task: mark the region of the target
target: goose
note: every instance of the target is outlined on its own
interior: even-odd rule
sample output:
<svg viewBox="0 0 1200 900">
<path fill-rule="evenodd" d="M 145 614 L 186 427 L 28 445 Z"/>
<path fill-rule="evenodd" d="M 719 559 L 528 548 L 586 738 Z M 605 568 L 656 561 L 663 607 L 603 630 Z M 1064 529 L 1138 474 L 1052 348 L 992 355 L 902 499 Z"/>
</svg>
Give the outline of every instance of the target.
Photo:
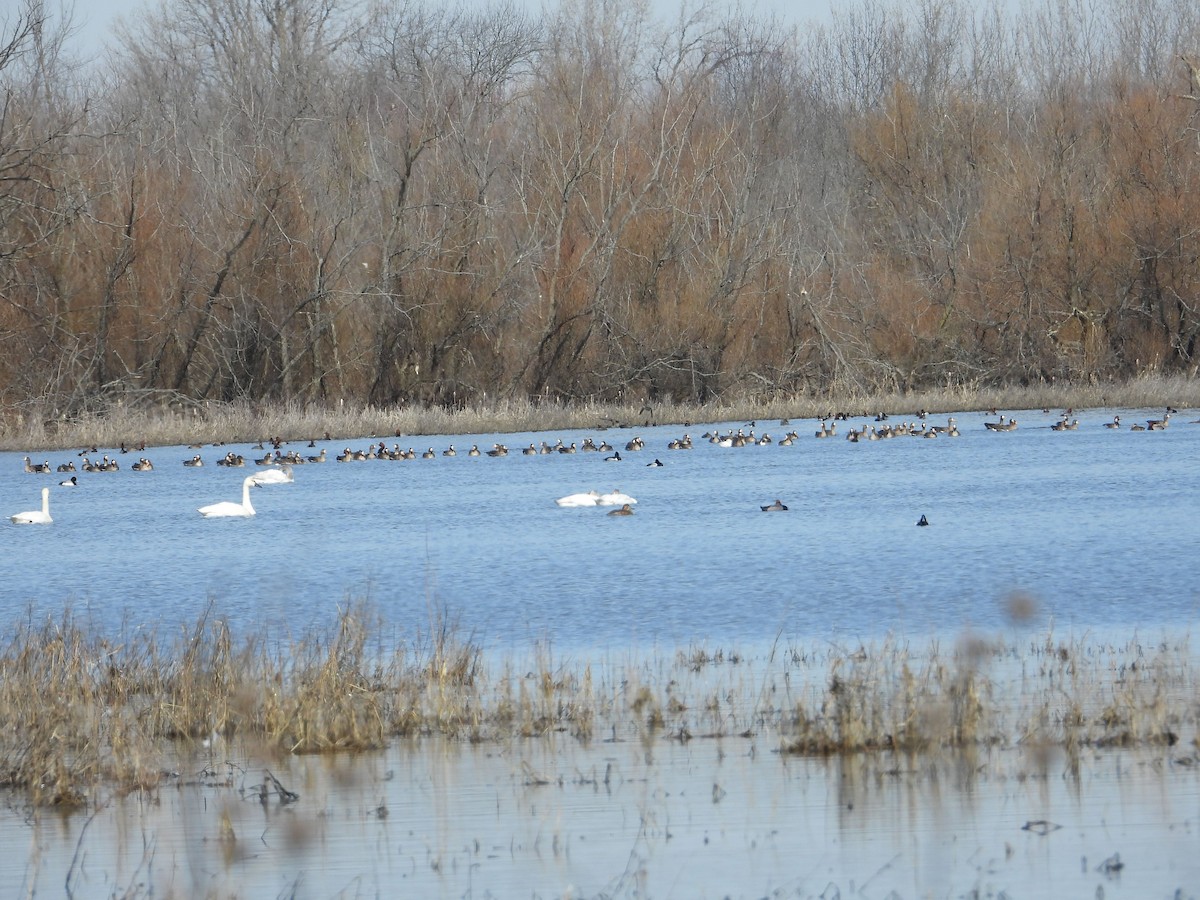
<svg viewBox="0 0 1200 900">
<path fill-rule="evenodd" d="M 1156 431 L 1165 430 L 1168 426 L 1170 417 L 1170 413 L 1165 413 L 1162 419 L 1154 420 L 1147 420 L 1147 430 Z"/>
<path fill-rule="evenodd" d="M 69 479 L 60 482 L 60 486 L 65 487 L 77 487 L 77 476 L 72 475 Z"/>
<path fill-rule="evenodd" d="M 600 495 L 597 501 L 598 505 L 606 506 L 629 505 L 636 504 L 638 500 L 628 495 L 623 493 L 618 489 L 614 489 L 613 491 Z"/>
<path fill-rule="evenodd" d="M 203 462 L 201 456 L 197 454 L 190 459 L 183 461 L 183 465 L 189 467 L 203 467 Z"/>
<path fill-rule="evenodd" d="M 469 456 L 476 457 L 480 456 L 481 454 L 477 445 L 473 444 L 468 454 Z"/>
<path fill-rule="evenodd" d="M 522 454 L 531 456 L 533 455 L 537 455 L 538 451 L 534 443 L 532 443 L 527 447 L 522 449 Z"/>
<path fill-rule="evenodd" d="M 28 511 L 15 514 L 10 517 L 12 524 L 51 524 L 52 520 L 49 511 L 49 498 L 50 490 L 47 486 L 41 490 L 42 500 L 42 506 L 41 510 Z"/>
<path fill-rule="evenodd" d="M 132 470 L 137 471 L 149 471 L 153 470 L 153 463 L 147 458 L 143 457 L 131 466 Z"/>
<path fill-rule="evenodd" d="M 49 462 L 37 463 L 31 463 L 30 459 L 27 455 L 25 458 L 25 471 L 28 473 L 48 473 L 52 471 Z"/>
<path fill-rule="evenodd" d="M 442 456 L 447 457 L 452 457 L 456 456 L 456 451 L 453 444 L 450 444 L 447 449 L 442 451 Z"/>
<path fill-rule="evenodd" d="M 597 506 L 600 498 L 599 493 L 594 490 L 584 493 L 577 493 L 558 498 L 555 502 L 558 506 L 571 508 Z"/>
<path fill-rule="evenodd" d="M 1104 427 L 1111 429 L 1120 429 L 1120 420 L 1119 415 L 1114 415 L 1113 421 L 1104 423 Z"/>
<path fill-rule="evenodd" d="M 625 450 L 629 452 L 641 451 L 644 447 L 644 443 L 640 436 L 636 436 L 626 443 Z"/>
<path fill-rule="evenodd" d="M 243 480 L 243 498 L 241 504 L 229 501 L 224 501 L 199 508 L 198 512 L 205 518 L 227 517 L 249 517 L 256 514 L 250 500 L 250 489 L 252 485 L 257 486 L 255 479 L 258 476 L 250 475 Z"/>
<path fill-rule="evenodd" d="M 279 468 L 273 468 L 265 470 L 248 477 L 255 486 L 270 484 L 294 483 L 294 475 L 291 467 L 286 465 Z"/>
<path fill-rule="evenodd" d="M 435 450 L 431 447 L 421 455 L 423 459 L 431 459 L 435 458 Z"/>
<path fill-rule="evenodd" d="M 765 512 L 782 511 L 787 511 L 788 507 L 780 500 L 776 499 L 773 504 L 760 506 L 761 510 Z"/>
<path fill-rule="evenodd" d="M 68 461 L 57 466 L 56 471 L 60 473 L 71 473 L 76 471 L 76 467 L 73 461 Z"/>
<path fill-rule="evenodd" d="M 629 503 L 625 503 L 620 508 L 612 510 L 607 513 L 610 516 L 626 516 L 633 515 L 634 511 Z"/>
<path fill-rule="evenodd" d="M 324 463 L 327 459 L 327 451 L 323 447 L 318 454 L 307 456 L 306 461 L 309 463 Z"/>
<path fill-rule="evenodd" d="M 495 457 L 506 456 L 508 452 L 507 448 L 505 445 L 497 443 L 498 444 L 494 444 L 493 449 L 486 451 L 488 456 Z"/>
</svg>

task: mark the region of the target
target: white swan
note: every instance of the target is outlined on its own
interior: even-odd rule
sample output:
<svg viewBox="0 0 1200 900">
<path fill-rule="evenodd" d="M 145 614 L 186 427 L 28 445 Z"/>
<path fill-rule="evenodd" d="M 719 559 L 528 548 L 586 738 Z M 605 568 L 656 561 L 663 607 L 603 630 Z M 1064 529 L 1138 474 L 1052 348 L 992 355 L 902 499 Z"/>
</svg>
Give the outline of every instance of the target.
<svg viewBox="0 0 1200 900">
<path fill-rule="evenodd" d="M 588 507 L 597 505 L 600 498 L 598 491 L 593 490 L 585 493 L 578 493 L 569 495 L 559 498 L 555 501 L 558 506 L 563 507 Z"/>
<path fill-rule="evenodd" d="M 44 487 L 41 492 L 42 498 L 42 509 L 14 514 L 10 517 L 12 524 L 49 524 L 53 522 L 49 512 L 49 497 L 50 491 L 48 487 Z"/>
<path fill-rule="evenodd" d="M 606 506 L 623 506 L 627 504 L 631 505 L 637 503 L 636 499 L 617 490 L 600 495 L 597 501 L 597 505 Z"/>
<path fill-rule="evenodd" d="M 255 484 L 255 476 L 246 476 L 243 482 L 243 498 L 241 503 L 225 501 L 199 508 L 199 513 L 205 518 L 220 517 L 247 517 L 255 515 L 255 511 L 250 501 L 250 487 Z"/>
<path fill-rule="evenodd" d="M 267 469 L 249 477 L 249 479 L 253 484 L 258 485 L 292 483 L 294 482 L 294 476 L 290 466 L 281 466 L 283 467 Z"/>
</svg>

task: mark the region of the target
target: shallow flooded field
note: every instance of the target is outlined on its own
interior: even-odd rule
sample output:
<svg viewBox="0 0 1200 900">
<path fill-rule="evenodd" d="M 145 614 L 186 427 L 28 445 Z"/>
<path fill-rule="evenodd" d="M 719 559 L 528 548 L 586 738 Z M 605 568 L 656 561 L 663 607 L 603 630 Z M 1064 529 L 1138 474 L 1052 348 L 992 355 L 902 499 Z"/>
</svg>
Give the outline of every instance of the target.
<svg viewBox="0 0 1200 900">
<path fill-rule="evenodd" d="M 1200 878 L 1197 843 L 1200 785 L 1191 753 L 1113 750 L 1085 753 L 1072 773 L 1060 758 L 1045 766 L 1017 748 L 941 759 L 870 754 L 818 759 L 781 757 L 768 740 L 737 738 L 580 744 L 568 738 L 483 746 L 428 740 L 356 757 L 296 757 L 271 763 L 270 774 L 297 797 L 286 803 L 261 765 L 216 747 L 211 758 L 189 759 L 176 782 L 150 796 L 128 797 L 89 814 L 64 817 L 51 811 L 5 816 L 0 833 L 6 846 L 30 851 L 5 853 L 4 883 L 22 886 L 21 895 L 125 896 L 230 897 L 962 897 L 1192 897 Z"/>
</svg>

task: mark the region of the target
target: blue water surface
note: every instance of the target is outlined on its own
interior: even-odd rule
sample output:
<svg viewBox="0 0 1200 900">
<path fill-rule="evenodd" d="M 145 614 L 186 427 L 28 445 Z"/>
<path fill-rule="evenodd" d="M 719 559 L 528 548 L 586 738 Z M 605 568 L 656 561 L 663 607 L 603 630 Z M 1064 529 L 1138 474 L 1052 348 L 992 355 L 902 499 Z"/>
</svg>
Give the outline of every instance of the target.
<svg viewBox="0 0 1200 900">
<path fill-rule="evenodd" d="M 1200 489 L 1197 415 L 1182 410 L 1162 432 L 1102 428 L 1117 412 L 1126 425 L 1154 417 L 1162 410 L 1095 410 L 1080 414 L 1078 431 L 1054 432 L 1057 413 L 1017 412 L 1020 428 L 1005 434 L 986 430 L 982 413 L 957 413 L 961 437 L 848 442 L 844 433 L 871 421 L 838 422 L 838 437 L 817 440 L 815 421 L 755 423 L 775 439 L 764 446 L 722 447 L 702 439 L 704 431 L 751 430 L 744 422 L 572 432 L 430 436 L 387 440 L 439 452 L 430 460 L 333 462 L 344 446 L 366 449 L 373 440 L 323 442 L 331 461 L 295 467 L 295 483 L 254 489 L 255 517 L 205 520 L 196 508 L 221 500 L 236 500 L 259 452 L 250 446 L 149 448 L 155 471 L 132 472 L 135 454 L 119 455 L 120 472 L 78 473 L 78 488 L 58 487 L 63 476 L 26 474 L 20 453 L 0 453 L 0 497 L 3 515 L 38 507 L 40 486 L 52 486 L 50 526 L 3 526 L 5 568 L 0 613 L 8 622 L 72 611 L 106 633 L 139 627 L 168 632 L 193 623 L 208 608 L 240 629 L 298 633 L 329 627 L 341 606 L 366 598 L 402 637 L 427 631 L 443 617 L 486 648 L 514 648 L 542 642 L 570 650 L 683 645 L 715 641 L 861 641 L 893 634 L 926 636 L 1011 626 L 1009 598 L 1020 591 L 1036 601 L 1030 627 L 1081 630 L 1190 629 L 1197 616 L 1195 507 Z M 607 508 L 558 508 L 555 499 L 573 492 L 619 488 L 638 499 L 634 516 L 609 516 Z M 581 443 L 588 436 L 620 449 L 620 463 L 603 452 L 522 456 L 517 448 L 545 440 Z M 468 457 L 465 448 L 501 441 L 513 449 L 506 458 Z M 246 469 L 218 468 L 215 460 L 231 449 L 247 457 Z M 55 465 L 77 457 L 74 452 L 33 453 Z M 694 450 L 667 450 L 669 440 L 691 434 Z M 778 497 L 790 508 L 785 514 L 760 511 Z M 623 449 L 636 432 L 647 444 L 641 453 Z M 198 451 L 207 465 L 192 470 L 181 463 Z M 793 426 L 800 434 L 793 447 L 776 443 Z M 452 442 L 460 452 L 453 459 L 440 454 Z M 914 527 L 923 513 L 932 527 Z"/>
</svg>

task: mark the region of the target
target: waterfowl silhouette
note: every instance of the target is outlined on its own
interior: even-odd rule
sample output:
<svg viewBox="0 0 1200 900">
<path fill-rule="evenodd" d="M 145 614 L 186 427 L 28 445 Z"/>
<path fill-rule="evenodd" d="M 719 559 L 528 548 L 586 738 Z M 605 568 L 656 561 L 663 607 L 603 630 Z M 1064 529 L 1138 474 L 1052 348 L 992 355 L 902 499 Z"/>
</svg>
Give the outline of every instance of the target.
<svg viewBox="0 0 1200 900">
<path fill-rule="evenodd" d="M 626 516 L 633 515 L 634 511 L 629 503 L 625 503 L 620 508 L 612 510 L 607 513 L 610 516 Z"/>
<path fill-rule="evenodd" d="M 42 509 L 22 512 L 13 515 L 9 518 L 13 524 L 49 524 L 53 522 L 49 512 L 49 498 L 50 490 L 47 486 L 41 490 L 42 500 Z"/>
<path fill-rule="evenodd" d="M 257 486 L 255 480 L 258 476 L 252 475 L 246 477 L 243 481 L 243 498 L 241 503 L 229 501 L 224 501 L 199 508 L 198 512 L 205 518 L 225 517 L 249 517 L 255 515 L 255 511 L 250 501 L 250 486 Z"/>
<path fill-rule="evenodd" d="M 766 512 L 781 511 L 787 511 L 788 509 L 787 505 L 783 504 L 780 499 L 776 499 L 771 505 L 763 505 L 760 507 L 762 511 Z"/>
<path fill-rule="evenodd" d="M 916 524 L 922 527 L 931 525 L 927 519 L 926 515 L 922 514 L 919 520 Z"/>
<path fill-rule="evenodd" d="M 662 467 L 664 464 L 660 460 L 656 458 L 651 462 L 646 464 L 646 466 L 651 467 Z"/>
</svg>

